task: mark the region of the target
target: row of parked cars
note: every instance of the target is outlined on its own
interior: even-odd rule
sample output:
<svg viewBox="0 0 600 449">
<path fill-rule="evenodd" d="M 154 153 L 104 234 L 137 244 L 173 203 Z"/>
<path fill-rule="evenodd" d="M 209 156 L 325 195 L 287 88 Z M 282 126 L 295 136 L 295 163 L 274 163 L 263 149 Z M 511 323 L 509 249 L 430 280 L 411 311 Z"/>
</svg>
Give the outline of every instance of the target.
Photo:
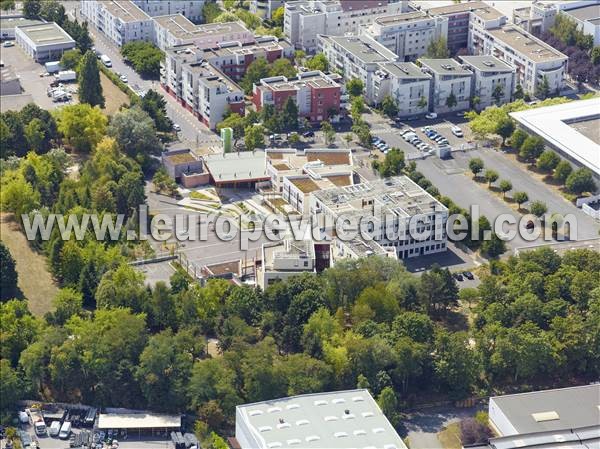
<svg viewBox="0 0 600 449">
<path fill-rule="evenodd" d="M 421 140 L 413 129 L 409 128 L 401 132 L 400 134 L 403 139 L 414 146 L 421 151 L 426 152 L 432 150 L 431 146 Z"/>
</svg>

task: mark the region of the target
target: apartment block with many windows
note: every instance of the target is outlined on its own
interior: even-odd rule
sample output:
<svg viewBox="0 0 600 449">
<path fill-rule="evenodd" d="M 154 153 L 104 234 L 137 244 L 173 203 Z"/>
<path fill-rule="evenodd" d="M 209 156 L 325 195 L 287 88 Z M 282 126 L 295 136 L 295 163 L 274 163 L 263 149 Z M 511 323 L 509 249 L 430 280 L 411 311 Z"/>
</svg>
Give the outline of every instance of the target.
<svg viewBox="0 0 600 449">
<path fill-rule="evenodd" d="M 340 113 L 340 108 L 342 91 L 340 85 L 330 76 L 318 71 L 301 72 L 295 77 L 289 79 L 283 76 L 279 76 L 261 79 L 259 83 L 253 86 L 253 102 L 258 112 L 267 104 L 272 104 L 277 111 L 281 111 L 288 98 L 293 98 L 298 108 L 298 115 L 305 118 L 311 122 L 320 122 Z"/>
<path fill-rule="evenodd" d="M 336 36 L 343 36 L 351 34 L 358 34 L 361 26 L 369 25 L 377 17 L 392 14 L 396 14 L 409 11 L 407 0 L 394 1 L 384 0 L 299 0 L 285 3 L 284 28 L 284 34 L 296 48 L 309 52 L 315 52 L 318 48 L 317 34 Z"/>
<path fill-rule="evenodd" d="M 167 15 L 181 14 L 190 20 L 199 24 L 203 17 L 202 10 L 206 0 L 132 0 L 133 3 L 149 15 L 153 17 Z"/>
<path fill-rule="evenodd" d="M 379 104 L 389 94 L 399 107 L 398 117 L 410 117 L 425 114 L 428 110 L 430 94 L 430 89 L 432 76 L 424 71 L 412 62 L 389 62 L 379 64 L 379 69 L 376 73 L 373 79 L 374 85 L 374 96 Z"/>
<path fill-rule="evenodd" d="M 369 26 L 363 28 L 362 32 L 383 45 L 398 55 L 401 61 L 413 61 L 426 54 L 427 48 L 431 41 L 441 38 L 447 38 L 448 28 L 448 19 L 444 17 L 434 17 L 423 11 L 416 11 L 395 15 L 384 16 L 375 18 Z"/>
<path fill-rule="evenodd" d="M 379 69 L 379 64 L 398 60 L 398 56 L 388 49 L 368 36 L 362 35 L 358 36 L 319 36 L 319 47 L 329 61 L 331 70 L 342 70 L 345 80 L 349 80 L 353 78 L 358 78 L 363 82 L 365 87 L 364 96 L 366 102 L 370 104 L 377 102 L 377 97 L 374 87 L 373 79 Z"/>
<path fill-rule="evenodd" d="M 479 103 L 476 109 L 483 109 L 494 104 L 503 104 L 511 101 L 514 88 L 515 68 L 492 56 L 460 56 L 463 65 L 473 72 L 471 96 L 479 98 Z"/>
<path fill-rule="evenodd" d="M 439 113 L 445 113 L 464 110 L 469 108 L 471 93 L 471 82 L 472 72 L 464 68 L 455 59 L 420 59 L 423 69 L 428 73 L 432 75 L 432 86 L 430 92 L 430 100 L 429 109 L 434 112 Z"/>
<path fill-rule="evenodd" d="M 285 2 L 282 0 L 249 0 L 249 11 L 262 19 L 271 19 L 273 14 L 279 7 L 283 6 Z"/>
<path fill-rule="evenodd" d="M 152 17 L 142 10 L 137 5 L 130 1 L 116 1 L 108 0 L 104 1 L 96 0 L 82 0 L 81 5 L 81 12 L 94 27 L 117 45 L 121 46 L 131 41 L 138 40 L 153 41 L 154 29 L 153 21 Z"/>
</svg>

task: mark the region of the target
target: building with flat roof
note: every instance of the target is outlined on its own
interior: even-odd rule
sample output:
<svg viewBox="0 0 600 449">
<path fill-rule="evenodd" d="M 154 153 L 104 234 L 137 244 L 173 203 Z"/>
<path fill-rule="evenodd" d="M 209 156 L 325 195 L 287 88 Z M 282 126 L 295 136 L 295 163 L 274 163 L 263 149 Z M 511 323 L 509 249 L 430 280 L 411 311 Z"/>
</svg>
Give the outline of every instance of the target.
<svg viewBox="0 0 600 449">
<path fill-rule="evenodd" d="M 399 110 L 398 117 L 410 117 L 422 114 L 428 112 L 432 76 L 424 71 L 414 63 L 410 62 L 389 62 L 379 64 L 379 70 L 375 72 L 373 79 L 373 97 L 378 104 L 389 94 L 397 105 Z"/>
<path fill-rule="evenodd" d="M 488 55 L 495 56 L 510 65 L 515 67 L 515 83 L 521 85 L 526 92 L 535 93 L 537 88 L 545 77 L 548 81 L 550 92 L 560 91 L 564 86 L 568 61 L 568 57 L 516 25 L 507 25 L 499 28 L 486 29 L 480 36 L 474 36 L 470 43 L 471 54 Z"/>
<path fill-rule="evenodd" d="M 168 15 L 180 14 L 192 21 L 196 23 L 200 23 L 202 16 L 202 10 L 206 0 L 133 0 L 133 3 L 145 12 L 152 17 Z"/>
<path fill-rule="evenodd" d="M 243 152 L 227 153 L 208 155 L 203 158 L 206 170 L 210 173 L 212 183 L 218 187 L 234 187 L 243 186 L 250 187 L 259 182 L 271 180 L 265 168 L 265 153 L 262 151 L 245 151 Z"/>
<path fill-rule="evenodd" d="M 360 27 L 370 24 L 376 17 L 409 11 L 407 0 L 392 1 L 388 0 L 298 0 L 285 3 L 284 26 L 284 34 L 296 48 L 309 52 L 315 52 L 319 46 L 317 35 L 343 36 L 359 33 Z"/>
<path fill-rule="evenodd" d="M 113 429 L 133 431 L 146 432 L 176 430 L 181 428 L 181 415 L 165 415 L 150 413 L 106 413 L 104 414 L 99 414 L 97 428 L 103 430 Z"/>
<path fill-rule="evenodd" d="M 258 112 L 267 104 L 272 104 L 279 113 L 289 97 L 297 104 L 299 117 L 305 117 L 309 122 L 318 123 L 340 114 L 342 88 L 333 78 L 319 71 L 311 71 L 309 72 L 299 72 L 296 77 L 290 78 L 279 76 L 261 79 L 258 83 L 253 86 L 253 102 Z"/>
<path fill-rule="evenodd" d="M 515 68 L 510 66 L 494 56 L 460 56 L 459 58 L 462 62 L 473 74 L 472 78 L 471 95 L 480 99 L 478 109 L 484 109 L 489 106 L 495 104 L 502 104 L 510 102 L 515 88 L 514 82 L 515 74 Z"/>
<path fill-rule="evenodd" d="M 263 290 L 272 284 L 306 272 L 311 273 L 316 273 L 316 265 L 314 243 L 310 240 L 294 240 L 290 238 L 286 238 L 279 242 L 275 242 L 267 243 L 262 245 L 262 250 L 261 264 L 256 270 L 256 281 L 258 286 Z"/>
<path fill-rule="evenodd" d="M 432 87 L 430 91 L 429 109 L 437 113 L 444 113 L 468 109 L 470 104 L 472 72 L 463 67 L 455 59 L 426 59 L 424 58 L 419 60 L 424 70 L 428 73 L 432 75 Z M 449 100 L 453 95 L 456 102 L 452 105 Z"/>
<path fill-rule="evenodd" d="M 271 19 L 274 12 L 280 7 L 284 5 L 284 0 L 250 0 L 249 5 L 249 11 L 262 19 Z"/>
<path fill-rule="evenodd" d="M 356 221 L 354 226 L 366 233 L 382 247 L 395 250 L 397 257 L 403 259 L 446 251 L 447 237 L 445 228 L 449 210 L 405 175 L 358 184 L 313 192 L 311 196 L 310 212 L 326 233 L 332 233 L 328 223 L 335 223 L 340 216 Z"/>
<path fill-rule="evenodd" d="M 514 24 L 535 35 L 539 35 L 553 26 L 558 12 L 556 5 L 550 3 L 534 2 L 529 5 L 513 9 L 512 20 Z"/>
<path fill-rule="evenodd" d="M 561 12 L 575 21 L 583 33 L 593 36 L 594 42 L 594 46 L 600 45 L 600 1 L 596 0 L 585 2 L 585 5 L 573 7 L 570 5 L 565 5 Z M 581 5 L 582 1 L 577 3 Z"/>
<path fill-rule="evenodd" d="M 58 24 L 52 22 L 50 23 L 45 23 L 21 26 L 15 27 L 15 39 L 17 44 L 31 57 L 37 62 L 44 62 L 58 60 L 62 57 L 63 53 L 75 47 L 76 43 Z"/>
<path fill-rule="evenodd" d="M 382 16 L 374 19 L 371 24 L 363 28 L 362 32 L 377 41 L 396 54 L 401 61 L 413 61 L 426 54 L 427 48 L 431 41 L 441 38 L 447 38 L 448 30 L 448 18 L 441 16 L 432 16 L 423 11 L 415 11 L 392 15 Z"/>
<path fill-rule="evenodd" d="M 391 449 L 406 449 L 405 444 L 366 389 L 328 392 L 302 395 L 236 406 L 236 438 L 241 449 L 262 449 L 302 447 L 307 449 L 314 448 L 343 449 L 347 448 L 364 447 Z"/>
<path fill-rule="evenodd" d="M 38 25 L 44 23 L 44 22 L 40 20 L 26 19 L 25 17 L 18 15 L 9 15 L 11 16 L 0 15 L 0 39 L 4 40 L 7 39 L 15 39 L 15 29 L 17 26 Z"/>
<path fill-rule="evenodd" d="M 19 77 L 16 74 L 12 66 L 5 66 L 0 68 L 0 96 L 11 95 L 21 95 L 21 86 Z"/>
<path fill-rule="evenodd" d="M 337 69 L 343 72 L 345 81 L 353 78 L 357 78 L 361 80 L 365 86 L 364 97 L 368 104 L 373 104 L 376 100 L 373 87 L 373 78 L 376 72 L 379 68 L 379 63 L 383 63 L 398 60 L 398 56 L 394 53 L 373 39 L 365 35 L 359 36 L 318 36 L 320 50 L 324 53 L 330 64 L 330 68 L 333 70 Z"/>
<path fill-rule="evenodd" d="M 511 117 L 517 121 L 519 125 L 529 132 L 533 133 L 543 138 L 548 146 L 556 150 L 560 155 L 576 165 L 589 168 L 594 174 L 596 179 L 600 180 L 600 136 L 597 131 L 600 123 L 600 97 L 587 100 L 580 100 L 558 105 L 538 108 L 517 112 L 510 113 Z M 589 132 L 585 132 L 586 124 L 588 124 Z"/>
<path fill-rule="evenodd" d="M 588 385 L 492 397 L 489 402 L 489 413 L 490 423 L 496 432 L 501 436 L 521 435 L 539 432 L 556 432 L 562 430 L 581 428 L 596 426 L 600 431 L 600 383 Z"/>
</svg>

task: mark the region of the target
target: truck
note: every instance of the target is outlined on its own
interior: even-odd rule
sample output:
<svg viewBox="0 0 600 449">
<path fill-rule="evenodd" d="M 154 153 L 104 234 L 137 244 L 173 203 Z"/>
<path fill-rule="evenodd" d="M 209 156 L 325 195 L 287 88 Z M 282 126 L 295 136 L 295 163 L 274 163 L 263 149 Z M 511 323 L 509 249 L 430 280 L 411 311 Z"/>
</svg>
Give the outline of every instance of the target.
<svg viewBox="0 0 600 449">
<path fill-rule="evenodd" d="M 110 58 L 106 55 L 102 54 L 100 58 L 101 62 L 107 67 L 112 67 L 112 62 Z"/>
<path fill-rule="evenodd" d="M 59 438 L 62 439 L 68 439 L 71 432 L 71 422 L 69 421 L 65 421 L 62 425 L 59 434 Z"/>
<path fill-rule="evenodd" d="M 49 62 L 45 63 L 45 67 L 47 72 L 51 74 L 56 73 L 60 71 L 62 67 L 59 61 L 51 61 L 53 62 Z"/>
<path fill-rule="evenodd" d="M 61 426 L 61 422 L 59 421 L 52 421 L 52 422 L 49 429 L 49 433 L 51 437 L 57 437 L 59 434 Z"/>
<path fill-rule="evenodd" d="M 75 71 L 71 70 L 68 70 L 64 71 L 60 71 L 55 75 L 55 79 L 61 82 L 75 81 L 77 79 L 77 75 Z"/>
<path fill-rule="evenodd" d="M 26 410 L 29 416 L 30 423 L 34 428 L 36 435 L 41 436 L 46 435 L 47 431 L 42 412 L 36 408 L 31 408 Z"/>
</svg>

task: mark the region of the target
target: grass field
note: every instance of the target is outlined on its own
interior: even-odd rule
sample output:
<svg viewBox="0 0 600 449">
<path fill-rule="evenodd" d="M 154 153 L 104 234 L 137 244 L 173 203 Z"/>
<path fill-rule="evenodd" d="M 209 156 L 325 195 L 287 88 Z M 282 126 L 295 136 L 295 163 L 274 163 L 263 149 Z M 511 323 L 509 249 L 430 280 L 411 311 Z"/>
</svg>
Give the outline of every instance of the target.
<svg viewBox="0 0 600 449">
<path fill-rule="evenodd" d="M 111 115 L 118 111 L 120 107 L 124 104 L 129 104 L 130 102 L 128 96 L 112 83 L 108 77 L 101 72 L 100 73 L 100 78 L 103 91 L 103 94 L 105 98 L 105 110 L 106 114 Z"/>
<path fill-rule="evenodd" d="M 52 309 L 51 303 L 58 289 L 47 267 L 46 258 L 42 255 L 32 250 L 25 236 L 14 221 L 12 215 L 2 213 L 0 217 L 0 238 L 9 250 L 16 263 L 19 281 L 18 285 L 23 294 L 27 298 L 30 311 L 37 316 L 42 316 Z"/>
<path fill-rule="evenodd" d="M 438 433 L 438 438 L 441 444 L 444 449 L 461 449 L 462 445 L 460 437 L 460 424 L 457 422 L 448 425 L 445 429 Z"/>
</svg>

